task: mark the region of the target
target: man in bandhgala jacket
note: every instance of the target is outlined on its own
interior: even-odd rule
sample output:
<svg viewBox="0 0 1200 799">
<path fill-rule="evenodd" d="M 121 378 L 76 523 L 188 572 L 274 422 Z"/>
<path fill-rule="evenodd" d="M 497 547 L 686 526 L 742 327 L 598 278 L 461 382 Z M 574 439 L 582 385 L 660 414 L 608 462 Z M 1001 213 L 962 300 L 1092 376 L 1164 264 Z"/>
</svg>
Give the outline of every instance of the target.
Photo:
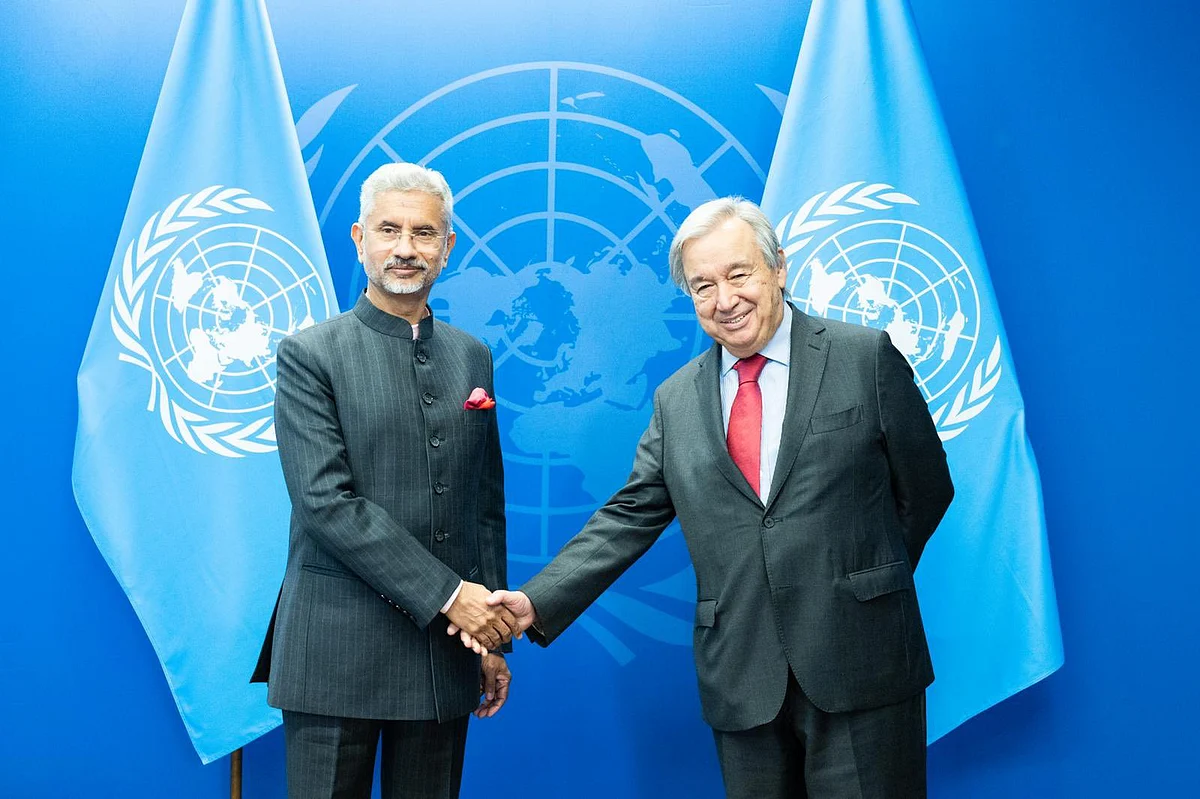
<svg viewBox="0 0 1200 799">
<path fill-rule="evenodd" d="M 451 192 L 441 174 L 410 164 L 387 164 L 363 182 L 359 220 L 350 231 L 369 284 L 352 310 L 283 339 L 278 350 L 275 416 L 280 458 L 293 507 L 287 571 L 254 679 L 269 681 L 268 703 L 283 710 L 289 797 L 369 797 L 377 743 L 382 740 L 381 780 L 383 797 L 450 797 L 458 795 L 469 713 L 490 717 L 505 703 L 511 676 L 498 647 L 515 632 L 515 619 L 483 603 L 490 590 L 507 586 L 503 481 L 489 349 L 477 339 L 432 317 L 426 300 L 454 244 Z M 446 619 L 488 643 L 492 653 L 482 658 L 445 635 Z"/>
<path fill-rule="evenodd" d="M 727 197 L 698 207 L 680 227 L 670 250 L 672 276 L 693 300 L 699 322 L 716 344 L 665 381 L 656 392 L 652 419 L 638 446 L 630 479 L 540 573 L 517 592 L 498 591 L 489 601 L 510 607 L 536 643 L 549 644 L 649 547 L 677 515 L 698 577 L 694 646 L 703 716 L 712 727 L 728 796 L 750 799 L 797 796 L 913 799 L 925 795 L 925 689 L 934 679 L 913 582 L 913 570 L 954 495 L 944 451 L 908 363 L 882 331 L 808 316 L 785 301 L 787 262 L 770 223 L 754 203 Z"/>
</svg>

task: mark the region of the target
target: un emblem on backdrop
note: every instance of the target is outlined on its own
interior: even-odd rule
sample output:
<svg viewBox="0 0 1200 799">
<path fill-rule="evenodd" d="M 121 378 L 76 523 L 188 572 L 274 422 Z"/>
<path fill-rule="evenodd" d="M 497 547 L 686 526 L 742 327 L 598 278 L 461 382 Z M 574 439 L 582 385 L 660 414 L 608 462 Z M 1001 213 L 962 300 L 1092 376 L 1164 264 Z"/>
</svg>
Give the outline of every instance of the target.
<svg viewBox="0 0 1200 799">
<path fill-rule="evenodd" d="M 370 169 L 387 160 L 415 162 L 443 171 L 454 191 L 458 245 L 432 297 L 435 312 L 488 342 L 493 352 L 505 460 L 510 560 L 530 570 L 547 562 L 627 475 L 634 447 L 648 419 L 653 391 L 665 377 L 709 345 L 696 323 L 692 306 L 668 278 L 667 250 L 678 224 L 695 206 L 723 194 L 760 192 L 765 174 L 744 146 L 709 113 L 666 87 L 630 73 L 592 64 L 543 62 L 507 66 L 465 77 L 416 101 L 371 136 L 341 175 L 321 214 L 322 225 L 336 207 L 341 218 L 353 219 L 354 189 Z M 627 627 L 656 641 L 690 647 L 695 587 L 686 556 L 682 546 L 655 551 L 641 570 L 659 574 L 633 591 L 627 581 L 601 598 L 600 607 Z M 634 657 L 616 628 L 590 612 L 582 623 L 620 663 Z M 350 280 L 352 297 L 362 288 L 361 269 Z M 345 96 L 344 89 L 313 106 Z"/>
<path fill-rule="evenodd" d="M 281 338 L 328 316 L 330 307 L 322 284 L 309 258 L 287 238 L 263 226 L 228 219 L 252 212 L 271 212 L 271 207 L 242 189 L 214 186 L 178 198 L 148 219 L 137 236 L 127 247 L 115 286 L 111 328 L 124 349 L 120 359 L 145 369 L 151 376 L 148 410 L 157 413 L 167 434 L 198 452 L 232 457 L 271 452 L 276 449 L 272 411 L 275 389 L 275 350 Z"/>
<path fill-rule="evenodd" d="M 896 348 L 908 358 L 943 442 L 966 431 L 969 421 L 986 409 L 1001 375 L 999 336 L 982 358 L 980 297 L 971 270 L 953 246 L 936 232 L 908 221 L 890 218 L 896 205 L 918 206 L 918 201 L 887 184 L 857 182 L 815 195 L 779 221 L 777 232 L 790 262 L 790 293 L 806 312 L 886 330 Z"/>
</svg>

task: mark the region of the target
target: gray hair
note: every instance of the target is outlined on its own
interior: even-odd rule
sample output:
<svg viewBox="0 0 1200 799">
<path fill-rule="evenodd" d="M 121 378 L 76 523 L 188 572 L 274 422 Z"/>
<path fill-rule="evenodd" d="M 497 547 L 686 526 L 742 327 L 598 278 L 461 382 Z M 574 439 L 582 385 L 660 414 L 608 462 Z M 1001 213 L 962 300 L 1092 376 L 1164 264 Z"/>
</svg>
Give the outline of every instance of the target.
<svg viewBox="0 0 1200 799">
<path fill-rule="evenodd" d="M 385 164 L 371 173 L 362 184 L 360 196 L 360 211 L 359 224 L 365 227 L 367 220 L 374 208 L 376 198 L 383 191 L 415 191 L 429 194 L 441 201 L 443 233 L 448 236 L 452 229 L 453 207 L 453 198 L 452 193 L 444 177 L 440 172 L 415 164 L 403 162 Z"/>
<path fill-rule="evenodd" d="M 757 244 L 768 268 L 774 271 L 786 265 L 786 260 L 779 255 L 779 241 L 773 226 L 758 205 L 739 196 L 729 196 L 708 201 L 694 209 L 679 227 L 672 241 L 669 252 L 670 277 L 685 293 L 690 295 L 683 268 L 683 248 L 688 242 L 706 235 L 731 218 L 741 219 L 751 227 Z"/>
</svg>

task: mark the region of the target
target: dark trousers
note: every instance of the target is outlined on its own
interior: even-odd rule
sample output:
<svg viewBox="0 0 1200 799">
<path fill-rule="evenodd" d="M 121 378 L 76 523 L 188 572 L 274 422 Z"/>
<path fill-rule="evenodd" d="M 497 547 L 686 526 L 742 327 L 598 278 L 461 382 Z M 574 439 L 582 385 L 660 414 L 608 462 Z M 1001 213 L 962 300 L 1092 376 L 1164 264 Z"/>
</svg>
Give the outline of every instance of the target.
<svg viewBox="0 0 1200 799">
<path fill-rule="evenodd" d="M 342 718 L 283 711 L 288 799 L 370 799 L 376 751 L 381 739 L 381 798 L 386 799 L 455 799 L 459 795 L 469 715 L 441 724 L 435 721 L 382 721 Z"/>
<path fill-rule="evenodd" d="M 867 710 L 828 714 L 812 704 L 789 673 L 789 684 L 782 710 L 773 722 L 741 732 L 714 731 L 727 796 L 736 799 L 920 799 L 926 796 L 925 692 L 897 704 Z"/>
</svg>

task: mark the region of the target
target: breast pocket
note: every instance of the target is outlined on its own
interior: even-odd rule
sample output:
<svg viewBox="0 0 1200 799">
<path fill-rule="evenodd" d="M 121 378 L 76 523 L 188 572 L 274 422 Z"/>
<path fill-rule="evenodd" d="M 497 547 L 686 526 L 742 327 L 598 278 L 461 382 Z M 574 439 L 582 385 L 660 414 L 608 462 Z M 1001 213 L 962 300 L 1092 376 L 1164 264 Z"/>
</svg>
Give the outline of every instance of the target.
<svg viewBox="0 0 1200 799">
<path fill-rule="evenodd" d="M 489 436 L 490 424 L 493 418 L 494 410 L 465 410 L 461 431 L 465 451 L 473 453 L 472 457 L 481 457 L 485 449 Z"/>
<path fill-rule="evenodd" d="M 825 433 L 850 427 L 862 421 L 863 416 L 861 404 L 838 412 L 812 417 L 811 422 L 812 433 L 817 434 Z"/>
<path fill-rule="evenodd" d="M 494 409 L 463 409 L 463 418 L 466 426 L 473 429 L 486 425 L 492 419 L 492 415 L 496 412 Z"/>
</svg>

